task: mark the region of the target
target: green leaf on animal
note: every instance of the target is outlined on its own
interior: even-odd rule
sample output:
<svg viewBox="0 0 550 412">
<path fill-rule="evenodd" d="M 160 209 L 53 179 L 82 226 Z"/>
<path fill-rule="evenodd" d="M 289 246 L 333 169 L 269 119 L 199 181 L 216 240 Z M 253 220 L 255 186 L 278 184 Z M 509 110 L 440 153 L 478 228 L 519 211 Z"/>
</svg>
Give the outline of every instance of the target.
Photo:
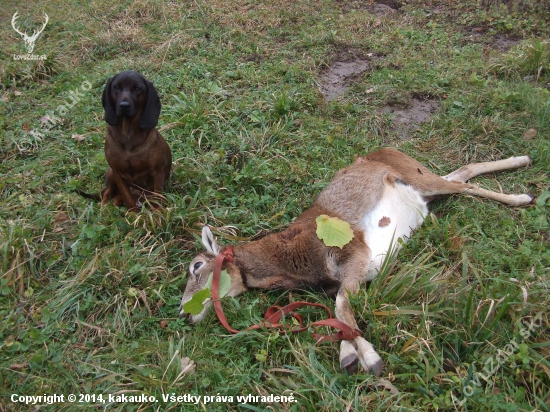
<svg viewBox="0 0 550 412">
<path fill-rule="evenodd" d="M 323 240 L 323 241 L 326 246 L 335 246 L 342 248 L 351 241 L 354 236 L 353 231 L 348 223 L 338 218 L 325 215 L 321 215 L 316 218 L 317 228 L 316 232 L 319 239 Z"/>
<path fill-rule="evenodd" d="M 229 291 L 231 287 L 231 277 L 227 271 L 228 270 L 222 270 L 220 274 L 219 294 L 219 298 L 225 297 Z M 211 291 L 212 286 L 213 274 L 211 272 L 204 287 Z"/>
<path fill-rule="evenodd" d="M 194 294 L 190 300 L 183 305 L 183 313 L 189 313 L 192 315 L 197 315 L 203 311 L 204 307 L 204 301 L 211 296 L 210 289 L 202 289 Z"/>
</svg>

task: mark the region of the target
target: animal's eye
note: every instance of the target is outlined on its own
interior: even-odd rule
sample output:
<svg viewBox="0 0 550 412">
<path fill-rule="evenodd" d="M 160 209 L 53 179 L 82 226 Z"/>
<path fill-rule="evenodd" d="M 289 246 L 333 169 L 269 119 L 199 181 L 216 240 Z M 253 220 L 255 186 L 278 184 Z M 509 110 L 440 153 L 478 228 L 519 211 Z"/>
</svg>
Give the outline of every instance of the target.
<svg viewBox="0 0 550 412">
<path fill-rule="evenodd" d="M 193 269 L 194 274 L 203 264 L 204 263 L 199 261 L 195 263 Z"/>
<path fill-rule="evenodd" d="M 120 88 L 121 87 L 117 84 L 116 84 L 112 87 L 116 90 L 119 90 Z"/>
<path fill-rule="evenodd" d="M 141 89 L 141 87 L 137 86 L 135 86 L 134 90 L 136 91 L 140 91 Z"/>
</svg>

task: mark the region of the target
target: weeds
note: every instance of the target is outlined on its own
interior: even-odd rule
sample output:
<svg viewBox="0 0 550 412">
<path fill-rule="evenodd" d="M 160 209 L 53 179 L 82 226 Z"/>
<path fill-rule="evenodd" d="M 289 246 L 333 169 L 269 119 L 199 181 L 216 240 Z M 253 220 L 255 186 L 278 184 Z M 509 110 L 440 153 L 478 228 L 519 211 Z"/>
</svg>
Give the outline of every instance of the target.
<svg viewBox="0 0 550 412">
<path fill-rule="evenodd" d="M 488 70 L 495 73 L 510 77 L 512 76 L 528 78 L 538 82 L 546 77 L 550 68 L 550 42 L 537 39 L 533 39 L 516 48 L 502 58 L 500 62 L 495 62 L 489 65 Z"/>
</svg>

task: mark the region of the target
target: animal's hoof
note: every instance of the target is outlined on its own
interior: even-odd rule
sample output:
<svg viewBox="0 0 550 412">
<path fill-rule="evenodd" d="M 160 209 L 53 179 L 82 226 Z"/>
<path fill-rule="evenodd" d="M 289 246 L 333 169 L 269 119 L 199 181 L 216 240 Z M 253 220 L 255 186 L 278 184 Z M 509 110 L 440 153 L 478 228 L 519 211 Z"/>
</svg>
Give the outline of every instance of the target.
<svg viewBox="0 0 550 412">
<path fill-rule="evenodd" d="M 358 354 L 352 354 L 347 356 L 340 361 L 340 365 L 343 372 L 345 370 L 350 375 L 354 374 L 358 372 L 359 359 L 357 355 Z"/>
<path fill-rule="evenodd" d="M 380 359 L 378 359 L 374 364 L 370 366 L 370 370 L 374 376 L 380 376 L 381 372 L 385 365 L 383 361 Z"/>
</svg>

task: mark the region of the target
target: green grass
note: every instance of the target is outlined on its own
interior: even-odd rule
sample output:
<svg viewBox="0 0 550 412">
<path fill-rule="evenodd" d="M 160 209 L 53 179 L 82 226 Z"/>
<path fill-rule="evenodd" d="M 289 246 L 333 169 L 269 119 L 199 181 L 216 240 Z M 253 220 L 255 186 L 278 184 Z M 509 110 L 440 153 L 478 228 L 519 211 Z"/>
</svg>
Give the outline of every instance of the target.
<svg viewBox="0 0 550 412">
<path fill-rule="evenodd" d="M 9 0 L 2 5 L 0 89 L 0 400 L 3 410 L 28 410 L 32 407 L 10 401 L 11 395 L 76 394 L 156 395 L 158 402 L 108 404 L 107 410 L 285 410 L 289 411 L 390 410 L 549 411 L 550 398 L 549 270 L 550 70 L 548 11 L 542 3 L 518 1 L 515 7 L 481 7 L 475 2 L 403 2 L 398 12 L 378 17 L 359 7 L 349 12 L 344 1 L 191 2 L 137 1 L 40 1 L 29 4 Z M 273 332 L 251 332 L 229 337 L 213 314 L 196 326 L 176 317 L 190 259 L 200 250 L 200 227 L 207 222 L 216 228 L 222 244 L 239 242 L 285 227 L 309 204 L 337 170 L 360 155 L 383 146 L 397 147 L 443 175 L 465 163 L 528 154 L 534 161 L 529 168 L 474 179 L 484 188 L 539 196 L 536 205 L 515 209 L 484 200 L 455 196 L 432 203 L 432 216 L 376 280 L 351 299 L 360 327 L 387 363 L 381 380 L 363 372 L 351 377 L 339 372 L 337 344 L 316 345 L 309 333 L 286 337 Z M 103 150 L 105 127 L 100 99 L 107 78 L 126 68 L 140 71 L 155 84 L 163 104 L 159 127 L 172 149 L 174 162 L 166 210 L 134 213 L 84 200 L 73 190 L 100 191 L 106 166 Z M 239 330 L 255 322 L 270 305 L 301 299 L 333 305 L 328 297 L 308 292 L 257 291 L 223 302 L 230 324 Z M 344 51 L 380 56 L 338 100 L 326 104 L 316 86 L 323 68 Z M 414 97 L 437 99 L 442 108 L 404 143 L 384 106 L 405 105 Z M 195 404 L 162 401 L 161 394 L 183 395 L 293 395 L 295 403 Z M 11 55 L 24 53 L 22 40 L 8 24 L 17 9 L 21 26 L 31 32 L 45 11 L 51 18 L 33 53 L 48 55 L 47 61 L 15 61 Z M 45 405 L 41 410 L 104 409 L 103 403 Z M 85 81 L 93 85 L 72 108 L 60 108 Z M 502 36 L 519 41 L 511 50 L 499 50 L 495 40 Z M 52 113 L 59 118 L 49 130 L 41 123 Z M 309 310 L 306 317 L 317 319 L 318 313 Z M 389 381 L 399 392 L 387 390 Z"/>
</svg>

